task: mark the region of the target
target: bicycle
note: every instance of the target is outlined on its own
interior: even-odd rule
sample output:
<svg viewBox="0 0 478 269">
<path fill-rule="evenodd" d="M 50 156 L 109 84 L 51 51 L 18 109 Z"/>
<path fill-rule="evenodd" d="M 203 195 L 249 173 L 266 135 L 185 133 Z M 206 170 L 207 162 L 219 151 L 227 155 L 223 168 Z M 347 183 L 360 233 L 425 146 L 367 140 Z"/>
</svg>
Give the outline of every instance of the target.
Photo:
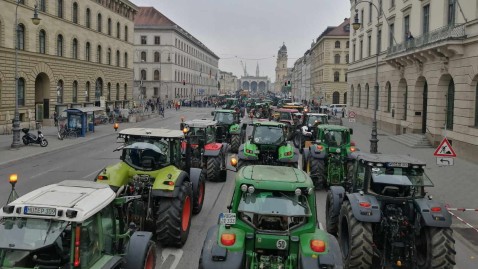
<svg viewBox="0 0 478 269">
<path fill-rule="evenodd" d="M 78 133 L 77 129 L 71 128 L 65 128 L 63 127 L 59 129 L 58 134 L 58 138 L 59 140 L 63 140 L 65 138 L 70 138 L 68 139 L 76 138 L 78 137 Z"/>
</svg>

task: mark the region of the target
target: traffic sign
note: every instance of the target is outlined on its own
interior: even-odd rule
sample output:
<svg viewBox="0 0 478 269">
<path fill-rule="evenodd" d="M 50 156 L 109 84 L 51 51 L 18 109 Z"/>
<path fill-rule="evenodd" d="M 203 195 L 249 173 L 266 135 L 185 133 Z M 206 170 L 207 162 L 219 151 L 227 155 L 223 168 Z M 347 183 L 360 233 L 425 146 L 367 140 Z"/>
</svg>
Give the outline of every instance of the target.
<svg viewBox="0 0 478 269">
<path fill-rule="evenodd" d="M 437 148 L 434 153 L 434 156 L 439 157 L 456 157 L 456 154 L 453 149 L 450 143 L 446 137 L 444 137 L 444 138 L 440 144 Z"/>
<path fill-rule="evenodd" d="M 349 122 L 351 123 L 355 123 L 356 121 L 356 119 L 354 118 L 349 118 Z"/>
<path fill-rule="evenodd" d="M 348 114 L 348 117 L 351 118 L 355 118 L 356 114 L 354 111 L 350 111 Z"/>
<path fill-rule="evenodd" d="M 454 158 L 450 157 L 437 157 L 437 162 L 436 160 L 437 165 L 442 166 L 453 166 L 454 164 Z"/>
</svg>

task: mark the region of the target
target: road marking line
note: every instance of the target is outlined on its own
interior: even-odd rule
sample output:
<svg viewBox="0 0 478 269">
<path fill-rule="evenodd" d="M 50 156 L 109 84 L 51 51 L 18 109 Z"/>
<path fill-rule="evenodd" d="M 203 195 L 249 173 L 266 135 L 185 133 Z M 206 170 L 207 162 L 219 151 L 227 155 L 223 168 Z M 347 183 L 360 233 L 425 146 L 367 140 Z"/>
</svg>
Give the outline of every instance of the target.
<svg viewBox="0 0 478 269">
<path fill-rule="evenodd" d="M 322 230 L 324 230 L 323 226 L 321 222 L 319 222 L 319 228 Z"/>
<path fill-rule="evenodd" d="M 85 179 L 86 179 L 93 176 L 93 175 L 97 174 L 102 170 L 104 169 L 99 169 L 101 170 L 98 170 L 89 174 L 82 178 Z"/>
<path fill-rule="evenodd" d="M 40 173 L 33 175 L 35 176 L 30 177 L 30 179 L 32 179 L 43 175 L 56 169 L 57 168 L 53 168 L 48 170 L 47 170 Z"/>
<path fill-rule="evenodd" d="M 161 254 L 162 258 L 162 260 L 164 263 L 171 254 L 174 258 L 174 259 L 170 267 L 170 269 L 176 269 L 180 261 L 183 254 L 183 250 L 181 249 L 176 249 L 167 248 L 163 249 Z"/>
</svg>

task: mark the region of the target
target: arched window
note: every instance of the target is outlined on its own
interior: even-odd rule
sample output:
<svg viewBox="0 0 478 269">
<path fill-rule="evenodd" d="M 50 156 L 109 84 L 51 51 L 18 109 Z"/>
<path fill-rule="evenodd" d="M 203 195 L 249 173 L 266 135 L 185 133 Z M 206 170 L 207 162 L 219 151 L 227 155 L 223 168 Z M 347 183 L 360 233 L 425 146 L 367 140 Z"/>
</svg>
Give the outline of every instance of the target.
<svg viewBox="0 0 478 269">
<path fill-rule="evenodd" d="M 160 75 L 159 70 L 155 70 L 154 73 L 154 80 L 160 80 Z"/>
<path fill-rule="evenodd" d="M 91 43 L 87 42 L 85 48 L 85 59 L 86 61 L 90 61 L 91 59 L 90 54 L 91 56 L 91 49 L 90 44 Z"/>
<path fill-rule="evenodd" d="M 107 86 L 107 100 L 110 101 L 111 101 L 111 83 L 108 83 Z"/>
<path fill-rule="evenodd" d="M 160 53 L 159 52 L 155 52 L 154 55 L 154 62 L 160 62 Z"/>
<path fill-rule="evenodd" d="M 369 85 L 368 82 L 365 86 L 366 96 L 366 106 L 364 107 L 369 108 L 369 102 L 370 94 L 369 89 Z"/>
<path fill-rule="evenodd" d="M 387 112 L 391 112 L 391 94 L 392 94 L 391 90 L 391 86 L 390 82 L 387 82 L 386 86 L 387 92 Z"/>
<path fill-rule="evenodd" d="M 340 76 L 338 71 L 335 71 L 334 74 L 334 82 L 339 82 L 339 78 Z"/>
<path fill-rule="evenodd" d="M 351 100 L 351 106 L 354 106 L 354 93 L 355 95 L 354 90 L 353 84 L 351 87 L 351 96 L 350 94 Z"/>
<path fill-rule="evenodd" d="M 335 48 L 340 48 L 340 41 L 336 41 L 335 44 Z"/>
<path fill-rule="evenodd" d="M 76 81 L 74 81 L 72 87 L 72 101 L 73 103 L 77 103 L 78 99 L 78 82 Z"/>
<path fill-rule="evenodd" d="M 22 24 L 18 24 L 17 33 L 17 48 L 20 50 L 25 50 L 25 26 Z"/>
<path fill-rule="evenodd" d="M 147 77 L 146 76 L 146 70 L 142 69 L 144 70 L 141 70 L 141 80 L 145 81 Z"/>
<path fill-rule="evenodd" d="M 348 65 L 349 61 L 349 54 L 346 54 L 346 62 Z"/>
<path fill-rule="evenodd" d="M 103 15 L 99 14 L 97 16 L 97 30 L 98 32 L 102 32 L 102 16 Z"/>
<path fill-rule="evenodd" d="M 108 48 L 107 53 L 107 64 L 110 65 L 111 65 L 111 48 Z"/>
<path fill-rule="evenodd" d="M 25 106 L 25 79 L 21 77 L 18 80 L 17 92 L 18 102 L 18 106 Z"/>
<path fill-rule="evenodd" d="M 46 12 L 46 0 L 40 0 L 39 3 L 39 10 L 42 12 Z"/>
<path fill-rule="evenodd" d="M 102 47 L 99 45 L 98 44 L 97 51 L 97 61 L 98 63 L 102 63 Z"/>
<path fill-rule="evenodd" d="M 346 41 L 346 48 L 349 48 L 349 41 Z"/>
<path fill-rule="evenodd" d="M 348 100 L 347 99 L 347 92 L 345 92 L 344 95 L 344 97 L 343 101 L 344 99 L 344 104 L 347 104 Z"/>
<path fill-rule="evenodd" d="M 340 55 L 338 54 L 337 53 L 334 57 L 334 63 L 336 64 L 340 64 Z"/>
<path fill-rule="evenodd" d="M 120 64 L 120 53 L 118 49 L 116 52 L 116 66 L 118 66 L 119 68 Z"/>
<path fill-rule="evenodd" d="M 72 58 L 74 59 L 78 59 L 78 42 L 76 38 L 74 38 L 72 44 Z"/>
<path fill-rule="evenodd" d="M 120 24 L 121 23 L 117 22 L 116 32 L 116 36 L 119 40 L 120 38 L 120 34 L 121 36 L 120 29 Z"/>
<path fill-rule="evenodd" d="M 107 34 L 110 35 L 111 35 L 112 31 L 112 23 L 111 18 L 108 18 L 107 25 Z"/>
<path fill-rule="evenodd" d="M 59 18 L 63 18 L 63 0 L 57 0 L 57 15 Z"/>
<path fill-rule="evenodd" d="M 86 9 L 85 24 L 87 28 L 91 28 L 91 12 L 89 8 Z"/>
<path fill-rule="evenodd" d="M 340 93 L 337 91 L 335 91 L 332 96 L 332 103 L 335 104 L 339 104 L 340 102 Z"/>
<path fill-rule="evenodd" d="M 40 30 L 39 35 L 39 53 L 45 54 L 46 52 L 46 32 L 44 30 Z"/>
<path fill-rule="evenodd" d="M 120 85 L 118 82 L 116 85 L 116 100 L 120 100 L 120 96 L 119 98 L 120 94 Z"/>
<path fill-rule="evenodd" d="M 359 83 L 358 88 L 358 107 L 361 107 L 361 101 L 362 97 L 361 92 L 361 87 Z"/>
<path fill-rule="evenodd" d="M 128 66 L 128 54 L 126 51 L 124 54 L 124 67 L 127 68 Z"/>
<path fill-rule="evenodd" d="M 124 84 L 124 100 L 127 100 L 127 84 Z"/>
<path fill-rule="evenodd" d="M 85 101 L 88 102 L 91 100 L 89 99 L 90 93 L 90 82 L 88 82 L 90 81 L 86 82 L 85 93 Z"/>
<path fill-rule="evenodd" d="M 146 52 L 144 51 L 142 52 L 141 53 L 141 60 L 142 62 L 146 62 Z"/>
<path fill-rule="evenodd" d="M 454 118 L 453 120 L 454 115 L 455 87 L 453 79 L 451 79 L 448 86 L 447 97 L 447 101 L 446 120 L 446 128 L 449 130 L 453 130 Z"/>
<path fill-rule="evenodd" d="M 72 18 L 73 23 L 78 23 L 78 4 L 75 2 L 74 4 L 73 2 Z"/>
<path fill-rule="evenodd" d="M 127 41 L 128 41 L 128 26 L 125 26 L 124 35 L 124 40 Z"/>
<path fill-rule="evenodd" d="M 58 56 L 62 57 L 63 55 L 63 37 L 60 33 L 60 35 L 58 35 L 57 40 L 57 56 Z"/>
</svg>

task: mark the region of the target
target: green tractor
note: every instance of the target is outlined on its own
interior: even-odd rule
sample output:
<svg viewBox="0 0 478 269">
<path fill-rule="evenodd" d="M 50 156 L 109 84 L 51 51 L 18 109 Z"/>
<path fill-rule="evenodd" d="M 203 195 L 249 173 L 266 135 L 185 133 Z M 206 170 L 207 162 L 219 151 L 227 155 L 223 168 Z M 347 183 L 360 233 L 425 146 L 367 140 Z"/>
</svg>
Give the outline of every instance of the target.
<svg viewBox="0 0 478 269">
<path fill-rule="evenodd" d="M 205 192 L 205 173 L 200 168 L 190 168 L 191 152 L 189 137 L 177 130 L 159 129 L 131 128 L 120 131 L 118 140 L 124 144 L 114 151 L 122 151 L 119 163 L 106 167 L 100 171 L 95 180 L 100 183 L 107 184 L 119 195 L 138 195 L 143 198 L 132 203 L 129 209 L 132 219 L 139 223 L 140 229 L 153 232 L 159 242 L 164 245 L 180 247 L 185 244 L 189 234 L 192 214 L 197 214 L 202 210 Z M 184 140 L 186 144 L 186 153 L 182 154 L 181 145 Z"/>
<path fill-rule="evenodd" d="M 239 110 L 216 110 L 211 112 L 211 115 L 214 116 L 213 120 L 217 122 L 216 131 L 216 140 L 221 143 L 228 143 L 230 146 L 230 152 L 237 153 L 242 140 L 243 132 L 244 131 L 241 126 L 241 116 Z"/>
<path fill-rule="evenodd" d="M 239 107 L 239 100 L 236 98 L 226 98 L 225 103 L 222 107 L 222 109 L 234 109 Z"/>
<path fill-rule="evenodd" d="M 181 122 L 180 127 L 189 138 L 189 142 L 191 149 L 191 167 L 203 169 L 206 171 L 207 179 L 211 181 L 226 181 L 227 174 L 226 173 L 226 158 L 228 145 L 225 143 L 216 143 L 217 124 L 215 121 L 204 119 L 195 119 L 190 121 Z M 183 140 L 182 147 L 183 154 L 186 153 L 187 142 Z"/>
<path fill-rule="evenodd" d="M 278 167 L 259 165 L 253 165 L 240 169 L 236 175 L 234 193 L 230 203 L 227 207 L 229 211 L 219 215 L 218 224 L 209 229 L 204 242 L 199 262 L 199 269 L 211 269 L 224 268 L 237 269 L 241 268 L 260 269 L 272 269 L 281 268 L 294 269 L 333 268 L 337 269 L 342 268 L 342 256 L 336 238 L 319 228 L 317 217 L 316 198 L 312 182 L 308 175 L 301 170 L 289 167 Z"/>
<path fill-rule="evenodd" d="M 327 188 L 331 186 L 348 184 L 348 180 L 346 179 L 348 172 L 352 167 L 352 163 L 350 158 L 350 154 L 356 151 L 355 144 L 350 140 L 353 133 L 353 129 L 347 127 L 336 125 L 327 125 L 318 125 L 316 128 L 317 132 L 313 141 L 306 141 L 302 159 L 303 163 L 303 170 L 309 174 L 313 180 L 317 190 L 322 187 Z"/>
<path fill-rule="evenodd" d="M 279 122 L 261 121 L 257 121 L 250 124 L 253 127 L 252 134 L 245 143 L 239 147 L 238 158 L 238 167 L 241 168 L 247 165 L 258 164 L 269 165 L 298 167 L 299 152 L 292 144 L 287 142 L 286 137 L 285 124 Z"/>
</svg>

